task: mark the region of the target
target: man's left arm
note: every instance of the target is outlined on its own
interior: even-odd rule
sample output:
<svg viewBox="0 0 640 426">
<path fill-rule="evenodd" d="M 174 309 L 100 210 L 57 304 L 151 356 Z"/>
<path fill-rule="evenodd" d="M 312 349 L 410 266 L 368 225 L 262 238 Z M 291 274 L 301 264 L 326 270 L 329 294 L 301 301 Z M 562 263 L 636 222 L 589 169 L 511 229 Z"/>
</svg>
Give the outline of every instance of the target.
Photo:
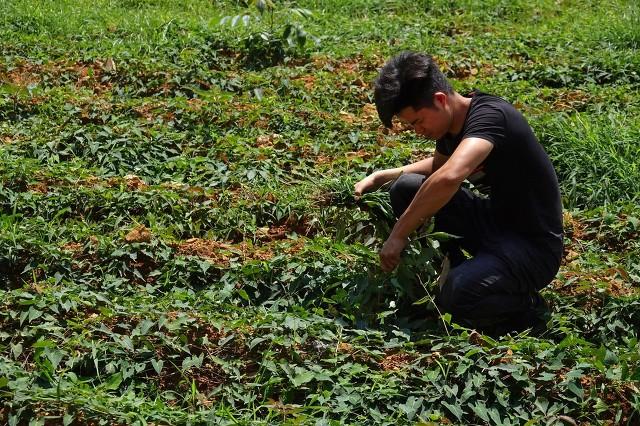
<svg viewBox="0 0 640 426">
<path fill-rule="evenodd" d="M 462 182 L 479 166 L 483 163 L 493 148 L 493 143 L 481 138 L 471 137 L 463 140 L 459 145 L 445 164 L 426 179 L 409 206 L 396 223 L 389 237 L 386 241 L 380 253 L 380 258 L 382 269 L 387 272 L 392 271 L 399 263 L 401 253 L 408 241 L 408 236 L 417 228 L 436 214 L 453 196 L 458 190 Z"/>
</svg>

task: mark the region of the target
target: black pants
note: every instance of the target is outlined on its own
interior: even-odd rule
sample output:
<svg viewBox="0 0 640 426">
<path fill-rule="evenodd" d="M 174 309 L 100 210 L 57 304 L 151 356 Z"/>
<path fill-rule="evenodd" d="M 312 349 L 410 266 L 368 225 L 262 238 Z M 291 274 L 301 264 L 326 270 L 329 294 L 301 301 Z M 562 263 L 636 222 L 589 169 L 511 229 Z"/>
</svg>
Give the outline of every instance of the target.
<svg viewBox="0 0 640 426">
<path fill-rule="evenodd" d="M 533 325 L 539 316 L 540 308 L 545 305 L 538 291 L 551 282 L 559 268 L 561 251 L 550 250 L 544 241 L 536 240 L 504 229 L 494 221 L 489 208 L 489 200 L 478 197 L 469 190 L 461 189 L 454 196 L 435 216 L 435 230 L 445 232 L 461 237 L 447 242 L 442 247 L 451 260 L 451 268 L 436 300 L 440 310 L 450 313 L 455 322 L 491 334 L 503 334 L 510 331 L 520 331 Z M 418 174 L 408 174 L 400 177 L 390 188 L 391 203 L 397 218 L 403 213 L 411 202 L 426 177 Z M 467 258 L 461 250 L 467 251 L 473 257 Z"/>
</svg>

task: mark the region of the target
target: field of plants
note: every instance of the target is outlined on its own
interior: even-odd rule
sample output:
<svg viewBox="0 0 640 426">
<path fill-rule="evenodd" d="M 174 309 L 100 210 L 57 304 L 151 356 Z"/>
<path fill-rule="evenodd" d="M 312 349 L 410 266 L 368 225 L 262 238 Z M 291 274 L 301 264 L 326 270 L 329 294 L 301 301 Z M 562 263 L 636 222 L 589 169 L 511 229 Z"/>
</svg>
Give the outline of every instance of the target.
<svg viewBox="0 0 640 426">
<path fill-rule="evenodd" d="M 409 2 L 397 0 L 251 0 L 0 0 L 0 423 L 12 425 L 201 424 L 359 424 L 640 425 L 640 8 L 635 0 L 429 0 Z M 523 112 L 552 159 L 562 184 L 566 253 L 557 278 L 543 293 L 552 309 L 548 332 L 536 337 L 528 333 L 496 339 L 460 327 L 436 311 L 432 301 L 439 272 L 441 235 L 428 232 L 412 241 L 398 270 L 388 275 L 379 270 L 378 251 L 393 224 L 387 192 L 379 191 L 354 199 L 353 184 L 373 170 L 402 165 L 429 155 L 435 145 L 400 127 L 386 132 L 377 119 L 371 84 L 385 60 L 404 49 L 432 53 L 459 93 L 475 88 L 507 98 Z"/>
</svg>

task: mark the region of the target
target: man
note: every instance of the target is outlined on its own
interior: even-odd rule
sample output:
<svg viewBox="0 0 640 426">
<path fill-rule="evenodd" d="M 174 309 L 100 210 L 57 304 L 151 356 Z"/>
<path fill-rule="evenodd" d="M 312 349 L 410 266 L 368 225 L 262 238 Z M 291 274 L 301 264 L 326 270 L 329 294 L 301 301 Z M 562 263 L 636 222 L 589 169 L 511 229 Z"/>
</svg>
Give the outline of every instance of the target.
<svg viewBox="0 0 640 426">
<path fill-rule="evenodd" d="M 396 179 L 390 189 L 391 203 L 398 220 L 380 252 L 381 268 L 387 272 L 395 269 L 412 232 L 433 216 L 436 231 L 442 231 L 461 237 L 449 241 L 443 247 L 452 266 L 436 300 L 440 309 L 451 314 L 454 321 L 490 334 L 499 335 L 541 325 L 540 313 L 546 306 L 538 292 L 552 280 L 559 268 L 562 252 L 562 210 L 557 178 L 552 164 L 524 118 L 511 104 L 497 97 L 478 92 L 464 96 L 454 91 L 431 57 L 420 53 L 404 52 L 391 59 L 381 70 L 375 82 L 375 101 L 379 117 L 386 127 L 391 127 L 394 116 L 414 129 L 416 134 L 436 141 L 436 150 L 432 157 L 402 167 L 374 172 L 355 185 L 356 195 L 376 189 L 381 185 Z M 464 180 L 489 191 L 487 198 L 461 186 Z"/>
</svg>

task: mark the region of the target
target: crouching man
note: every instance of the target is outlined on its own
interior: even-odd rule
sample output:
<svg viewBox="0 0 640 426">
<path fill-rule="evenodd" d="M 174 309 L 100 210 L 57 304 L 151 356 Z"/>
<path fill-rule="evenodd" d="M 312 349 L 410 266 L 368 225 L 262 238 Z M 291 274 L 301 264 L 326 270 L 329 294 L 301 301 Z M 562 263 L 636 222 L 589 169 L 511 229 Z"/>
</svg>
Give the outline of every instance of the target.
<svg viewBox="0 0 640 426">
<path fill-rule="evenodd" d="M 461 237 L 447 242 L 443 247 L 451 266 L 435 302 L 441 311 L 450 313 L 455 322 L 494 335 L 542 326 L 540 315 L 547 307 L 538 291 L 551 282 L 559 268 L 563 247 L 561 202 L 557 177 L 551 162 L 523 116 L 510 104 L 501 98 L 476 91 L 464 96 L 454 91 L 431 57 L 420 53 L 404 52 L 394 57 L 383 66 L 375 83 L 375 102 L 380 120 L 387 127 L 391 127 L 393 117 L 412 127 L 417 135 L 437 141 L 434 156 L 403 167 L 376 171 L 355 185 L 356 196 L 396 179 L 390 189 L 391 203 L 398 220 L 380 252 L 381 268 L 386 271 L 395 270 L 411 233 L 433 217 L 436 229 Z M 485 188 L 486 197 L 460 186 L 467 179 L 477 188 Z"/>
</svg>

